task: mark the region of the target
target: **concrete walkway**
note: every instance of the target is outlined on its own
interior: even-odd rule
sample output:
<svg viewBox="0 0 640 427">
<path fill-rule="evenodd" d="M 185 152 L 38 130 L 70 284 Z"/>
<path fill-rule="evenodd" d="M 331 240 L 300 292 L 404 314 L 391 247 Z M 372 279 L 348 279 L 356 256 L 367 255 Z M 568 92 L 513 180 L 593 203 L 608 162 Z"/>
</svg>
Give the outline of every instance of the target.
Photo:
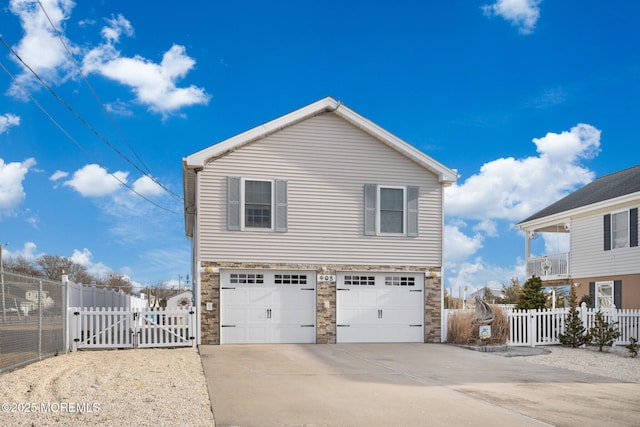
<svg viewBox="0 0 640 427">
<path fill-rule="evenodd" d="M 640 426 L 640 384 L 632 383 L 529 363 L 522 357 L 504 357 L 497 353 L 483 353 L 445 344 L 341 344 L 337 345 L 274 345 L 200 346 L 200 353 L 217 426 L 517 426 Z"/>
</svg>

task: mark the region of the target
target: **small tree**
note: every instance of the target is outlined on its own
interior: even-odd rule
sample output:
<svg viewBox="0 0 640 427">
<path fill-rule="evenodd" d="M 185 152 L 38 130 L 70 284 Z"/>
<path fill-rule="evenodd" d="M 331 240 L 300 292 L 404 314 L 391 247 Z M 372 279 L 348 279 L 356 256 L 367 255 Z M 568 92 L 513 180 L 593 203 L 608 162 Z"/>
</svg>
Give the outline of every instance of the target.
<svg viewBox="0 0 640 427">
<path fill-rule="evenodd" d="M 569 301 L 569 311 L 565 320 L 565 333 L 558 334 L 559 339 L 562 345 L 574 348 L 577 348 L 589 343 L 591 339 L 590 335 L 586 333 L 586 329 L 583 325 L 580 315 L 577 309 L 577 297 L 575 289 L 572 285 L 570 288 Z"/>
<path fill-rule="evenodd" d="M 624 347 L 629 351 L 631 358 L 635 358 L 637 356 L 640 345 L 638 345 L 638 340 L 634 337 L 630 337 L 629 340 L 630 341 L 628 345 Z"/>
<path fill-rule="evenodd" d="M 599 311 L 597 311 L 595 319 L 594 326 L 590 328 L 589 333 L 591 337 L 591 343 L 597 346 L 601 352 L 604 346 L 612 346 L 615 340 L 620 336 L 620 332 L 616 328 L 617 322 L 610 323 L 606 321 L 603 314 Z"/>
<path fill-rule="evenodd" d="M 542 289 L 542 281 L 540 277 L 536 276 L 531 276 L 525 283 L 515 308 L 519 310 L 540 309 L 544 308 L 546 304 L 546 297 Z"/>
<path fill-rule="evenodd" d="M 517 277 L 510 278 L 510 286 L 502 285 L 502 296 L 499 300 L 499 303 L 504 304 L 516 304 L 518 301 L 522 292 L 522 288 Z"/>
</svg>

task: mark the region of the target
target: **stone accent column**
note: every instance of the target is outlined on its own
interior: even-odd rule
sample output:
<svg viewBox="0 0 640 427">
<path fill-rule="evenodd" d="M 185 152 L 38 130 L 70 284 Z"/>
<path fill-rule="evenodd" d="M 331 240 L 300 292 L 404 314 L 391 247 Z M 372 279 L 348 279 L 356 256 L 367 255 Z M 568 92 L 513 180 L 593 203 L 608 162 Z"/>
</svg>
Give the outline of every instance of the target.
<svg viewBox="0 0 640 427">
<path fill-rule="evenodd" d="M 442 309 L 441 300 L 442 282 L 439 274 L 436 276 L 433 271 L 431 277 L 425 277 L 425 323 L 424 325 L 425 343 L 441 343 L 441 338 Z"/>
<path fill-rule="evenodd" d="M 201 274 L 200 288 L 201 296 L 201 305 L 200 309 L 201 317 L 201 344 L 220 344 L 220 275 L 219 268 L 213 263 L 203 261 L 202 266 L 204 270 Z M 207 303 L 211 303 L 211 309 L 207 311 Z"/>
<path fill-rule="evenodd" d="M 317 296 L 316 298 L 317 310 L 316 314 L 317 318 L 316 343 L 321 344 L 336 344 L 336 281 L 319 281 L 317 284 Z M 336 275 L 335 270 L 331 271 L 325 271 L 318 273 L 324 275 Z"/>
</svg>

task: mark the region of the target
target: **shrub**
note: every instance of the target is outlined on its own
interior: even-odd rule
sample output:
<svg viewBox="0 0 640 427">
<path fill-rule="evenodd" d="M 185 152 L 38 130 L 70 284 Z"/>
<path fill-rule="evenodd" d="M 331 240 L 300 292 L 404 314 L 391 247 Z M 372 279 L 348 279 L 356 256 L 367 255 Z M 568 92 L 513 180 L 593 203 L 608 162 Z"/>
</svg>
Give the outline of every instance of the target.
<svg viewBox="0 0 640 427">
<path fill-rule="evenodd" d="M 532 276 L 525 283 L 515 308 L 519 310 L 541 309 L 545 308 L 546 302 L 546 297 L 542 289 L 542 281 L 540 277 Z"/>
<path fill-rule="evenodd" d="M 624 348 L 627 348 L 630 353 L 631 358 L 635 358 L 637 355 L 640 348 L 640 345 L 637 344 L 638 340 L 634 337 L 630 337 L 630 343 Z"/>
<path fill-rule="evenodd" d="M 615 340 L 620 336 L 620 332 L 616 328 L 617 322 L 610 323 L 606 321 L 602 312 L 598 311 L 595 318 L 594 326 L 590 328 L 589 333 L 591 337 L 591 344 L 598 346 L 600 352 L 604 346 L 612 346 Z"/>
<path fill-rule="evenodd" d="M 569 306 L 570 308 L 565 321 L 565 333 L 561 333 L 558 337 L 562 345 L 575 348 L 580 347 L 585 344 L 588 344 L 591 339 L 590 335 L 586 333 L 586 329 L 583 324 L 577 309 L 577 297 L 575 289 L 572 285 L 571 287 L 569 297 Z"/>
</svg>

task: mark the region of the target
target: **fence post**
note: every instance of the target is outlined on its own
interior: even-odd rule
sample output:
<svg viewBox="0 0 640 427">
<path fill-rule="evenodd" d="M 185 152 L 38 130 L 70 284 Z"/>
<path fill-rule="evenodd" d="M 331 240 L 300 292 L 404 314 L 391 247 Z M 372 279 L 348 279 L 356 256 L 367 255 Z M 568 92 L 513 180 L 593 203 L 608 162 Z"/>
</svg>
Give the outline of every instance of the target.
<svg viewBox="0 0 640 427">
<path fill-rule="evenodd" d="M 39 280 L 38 293 L 38 351 L 38 360 L 42 360 L 42 324 L 43 308 L 42 293 L 43 291 L 42 280 Z"/>
<path fill-rule="evenodd" d="M 536 309 L 532 309 L 528 310 L 528 323 L 529 339 L 530 345 L 531 347 L 535 347 L 536 343 L 537 331 L 537 323 L 535 313 Z"/>
</svg>

